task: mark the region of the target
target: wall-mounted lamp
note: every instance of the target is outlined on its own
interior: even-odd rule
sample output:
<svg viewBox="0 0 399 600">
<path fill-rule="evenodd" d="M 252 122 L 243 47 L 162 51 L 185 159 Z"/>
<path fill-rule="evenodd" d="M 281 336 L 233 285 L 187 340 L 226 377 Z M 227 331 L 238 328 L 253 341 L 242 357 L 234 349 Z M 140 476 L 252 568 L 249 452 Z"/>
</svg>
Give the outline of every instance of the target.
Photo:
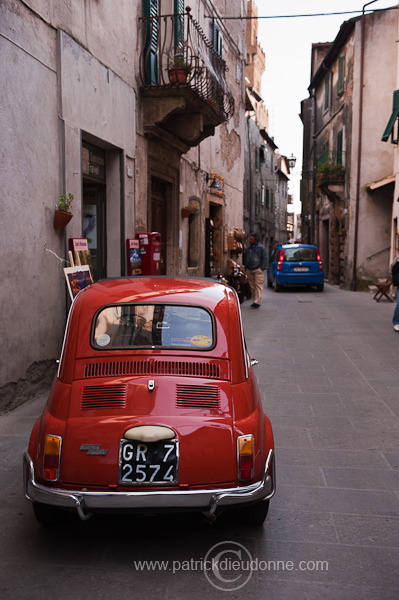
<svg viewBox="0 0 399 600">
<path fill-rule="evenodd" d="M 209 173 L 207 173 L 206 176 L 206 181 L 208 185 L 209 188 L 212 189 L 220 190 L 221 189 L 216 177 L 210 177 Z M 211 181 L 210 185 L 209 182 L 209 181 Z"/>
<path fill-rule="evenodd" d="M 292 152 L 291 155 L 288 159 L 289 168 L 292 169 L 296 168 L 295 167 L 296 161 L 297 160 L 295 156 L 294 156 Z"/>
</svg>

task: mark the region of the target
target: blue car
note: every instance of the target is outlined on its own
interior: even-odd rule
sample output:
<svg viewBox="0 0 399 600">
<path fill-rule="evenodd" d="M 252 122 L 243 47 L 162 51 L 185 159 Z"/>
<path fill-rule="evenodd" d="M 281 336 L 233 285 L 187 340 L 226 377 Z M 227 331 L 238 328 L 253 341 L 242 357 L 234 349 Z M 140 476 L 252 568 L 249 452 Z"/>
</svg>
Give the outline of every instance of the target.
<svg viewBox="0 0 399 600">
<path fill-rule="evenodd" d="M 318 249 L 315 245 L 297 244 L 287 244 L 276 247 L 271 256 L 267 273 L 267 283 L 269 287 L 273 287 L 276 292 L 280 292 L 283 286 L 315 286 L 317 291 L 323 291 L 324 285 L 324 272 L 321 257 Z"/>
</svg>

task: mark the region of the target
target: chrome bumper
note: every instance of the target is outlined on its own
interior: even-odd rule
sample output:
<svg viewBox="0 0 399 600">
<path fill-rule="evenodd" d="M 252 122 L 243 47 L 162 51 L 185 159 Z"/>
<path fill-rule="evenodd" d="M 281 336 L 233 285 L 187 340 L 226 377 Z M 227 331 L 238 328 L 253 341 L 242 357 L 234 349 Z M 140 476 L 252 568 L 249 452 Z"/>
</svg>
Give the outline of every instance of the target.
<svg viewBox="0 0 399 600">
<path fill-rule="evenodd" d="M 47 487 L 35 481 L 33 463 L 28 453 L 25 453 L 23 459 L 25 496 L 29 500 L 64 508 L 75 508 L 83 520 L 89 518 L 91 511 L 112 510 L 117 510 L 163 509 L 193 509 L 204 513 L 206 517 L 212 518 L 219 507 L 234 506 L 263 500 L 267 500 L 275 494 L 275 476 L 274 451 L 270 450 L 266 461 L 264 473 L 262 480 L 248 486 L 229 488 L 221 488 L 201 490 L 160 490 L 103 492 L 75 491 Z"/>
</svg>

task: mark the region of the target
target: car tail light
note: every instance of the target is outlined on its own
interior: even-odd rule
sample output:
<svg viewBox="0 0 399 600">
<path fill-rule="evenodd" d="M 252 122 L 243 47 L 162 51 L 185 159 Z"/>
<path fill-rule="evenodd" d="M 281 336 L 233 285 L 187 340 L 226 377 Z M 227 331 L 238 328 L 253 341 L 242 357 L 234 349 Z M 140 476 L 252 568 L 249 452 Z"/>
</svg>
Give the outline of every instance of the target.
<svg viewBox="0 0 399 600">
<path fill-rule="evenodd" d="M 254 439 L 253 435 L 242 435 L 237 438 L 237 451 L 238 473 L 238 477 L 239 481 L 248 481 L 253 478 L 254 468 Z"/>
<path fill-rule="evenodd" d="M 284 260 L 284 249 L 281 249 L 279 253 L 277 265 L 277 271 L 282 271 L 282 264 Z"/>
<path fill-rule="evenodd" d="M 59 477 L 60 460 L 62 439 L 60 436 L 52 435 L 46 435 L 45 441 L 44 452 L 44 479 L 47 481 L 57 481 Z"/>
<path fill-rule="evenodd" d="M 318 249 L 315 251 L 317 252 L 316 256 L 316 260 L 318 261 L 319 270 L 322 271 L 323 271 L 323 264 L 321 258 L 321 256 Z"/>
</svg>

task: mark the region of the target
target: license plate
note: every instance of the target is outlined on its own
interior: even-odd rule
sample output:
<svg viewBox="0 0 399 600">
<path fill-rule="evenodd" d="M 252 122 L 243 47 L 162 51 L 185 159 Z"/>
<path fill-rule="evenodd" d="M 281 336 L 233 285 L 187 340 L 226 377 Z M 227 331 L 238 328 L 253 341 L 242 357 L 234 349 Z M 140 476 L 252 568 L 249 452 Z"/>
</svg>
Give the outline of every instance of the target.
<svg viewBox="0 0 399 600">
<path fill-rule="evenodd" d="M 172 484 L 177 483 L 177 466 L 178 448 L 176 440 L 163 441 L 147 443 L 135 441 L 120 440 L 120 463 L 119 480 L 121 484 Z"/>
<path fill-rule="evenodd" d="M 308 272 L 309 270 L 309 268 L 307 267 L 294 267 L 293 271 L 296 272 Z"/>
</svg>

